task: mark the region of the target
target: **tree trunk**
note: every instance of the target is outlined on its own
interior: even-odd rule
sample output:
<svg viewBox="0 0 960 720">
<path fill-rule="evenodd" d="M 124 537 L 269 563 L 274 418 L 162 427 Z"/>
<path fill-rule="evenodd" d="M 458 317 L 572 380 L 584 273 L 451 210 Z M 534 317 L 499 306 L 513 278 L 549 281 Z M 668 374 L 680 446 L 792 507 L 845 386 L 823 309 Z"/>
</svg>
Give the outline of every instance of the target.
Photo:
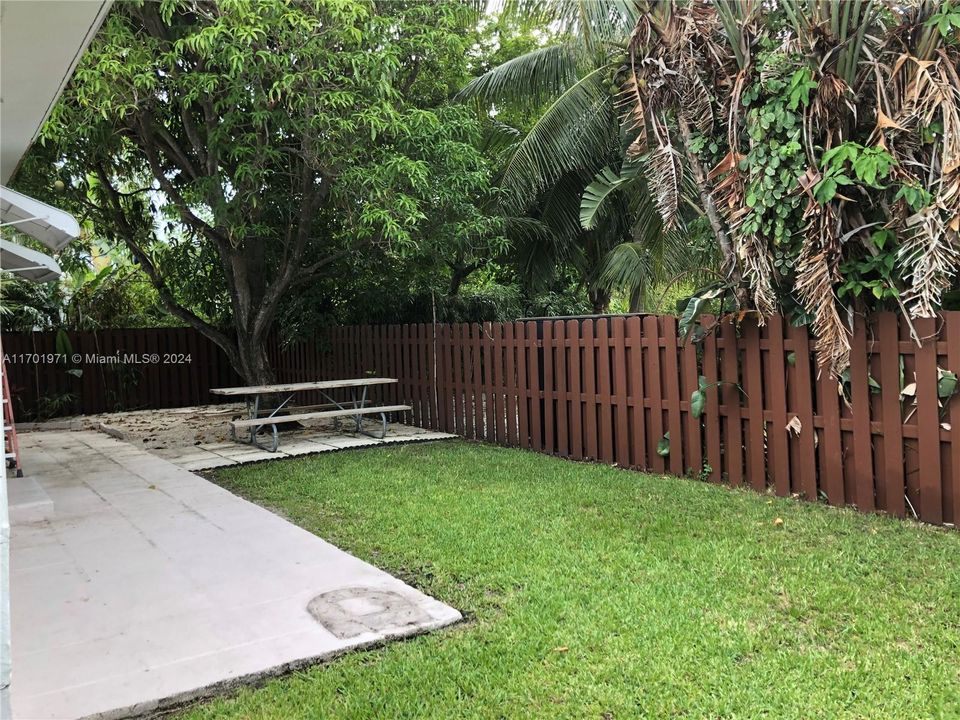
<svg viewBox="0 0 960 720">
<path fill-rule="evenodd" d="M 605 314 L 609 311 L 610 293 L 604 289 L 594 288 L 589 291 L 589 297 L 593 314 Z"/>
<path fill-rule="evenodd" d="M 738 285 L 742 278 L 735 251 L 723 222 L 720 217 L 716 203 L 707 180 L 707 176 L 697 156 L 689 150 L 691 142 L 691 130 L 681 114 L 677 113 L 678 125 L 683 143 L 686 156 L 707 218 L 713 231 L 721 251 L 723 268 L 724 273 L 731 282 Z"/>
<path fill-rule="evenodd" d="M 265 342 L 246 332 L 241 332 L 238 328 L 237 341 L 237 355 L 239 367 L 234 367 L 242 376 L 246 384 L 253 385 L 261 385 L 272 384 L 276 382 L 276 375 L 272 367 L 268 356 Z"/>
</svg>

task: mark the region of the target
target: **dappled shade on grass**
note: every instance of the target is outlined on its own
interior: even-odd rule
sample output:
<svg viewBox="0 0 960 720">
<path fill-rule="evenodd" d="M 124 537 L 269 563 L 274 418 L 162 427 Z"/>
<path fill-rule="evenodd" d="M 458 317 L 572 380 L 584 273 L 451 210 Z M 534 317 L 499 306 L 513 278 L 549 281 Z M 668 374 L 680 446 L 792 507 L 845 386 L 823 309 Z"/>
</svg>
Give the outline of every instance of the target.
<svg viewBox="0 0 960 720">
<path fill-rule="evenodd" d="M 188 718 L 542 717 L 547 718 L 717 717 L 770 718 L 955 717 L 960 715 L 960 534 L 893 519 L 758 495 L 683 479 L 647 475 L 494 447 L 458 442 L 367 450 L 225 470 L 218 477 L 227 488 L 287 515 L 297 523 L 465 612 L 469 621 L 458 627 L 340 659 L 188 710 Z"/>
</svg>

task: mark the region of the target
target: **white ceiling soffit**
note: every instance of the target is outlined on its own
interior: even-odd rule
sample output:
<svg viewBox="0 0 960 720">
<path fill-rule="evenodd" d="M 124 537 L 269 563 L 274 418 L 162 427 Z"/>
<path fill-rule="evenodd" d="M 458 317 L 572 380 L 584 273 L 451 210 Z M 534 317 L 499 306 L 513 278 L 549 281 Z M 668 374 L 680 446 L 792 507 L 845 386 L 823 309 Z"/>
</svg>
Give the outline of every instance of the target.
<svg viewBox="0 0 960 720">
<path fill-rule="evenodd" d="M 62 273 L 61 269 L 54 259 L 42 253 L 6 240 L 0 240 L 0 269 L 35 282 L 50 282 L 58 280 Z"/>
<path fill-rule="evenodd" d="M 79 59 L 100 26 L 113 0 L 0 0 L 0 183 L 6 184 L 15 172 L 21 160 L 33 142 L 74 70 Z"/>
<path fill-rule="evenodd" d="M 80 234 L 80 228 L 76 219 L 70 214 L 3 186 L 0 186 L 0 225 L 31 236 L 54 252 L 59 251 Z"/>
</svg>

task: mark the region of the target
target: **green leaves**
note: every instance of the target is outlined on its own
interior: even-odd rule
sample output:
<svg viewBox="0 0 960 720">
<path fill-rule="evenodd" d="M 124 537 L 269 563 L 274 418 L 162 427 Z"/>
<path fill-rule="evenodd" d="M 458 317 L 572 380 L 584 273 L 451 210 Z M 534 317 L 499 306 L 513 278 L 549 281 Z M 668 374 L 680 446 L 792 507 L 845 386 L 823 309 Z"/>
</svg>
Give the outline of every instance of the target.
<svg viewBox="0 0 960 720">
<path fill-rule="evenodd" d="M 679 332 L 685 343 L 695 332 L 700 315 L 707 311 L 711 302 L 722 297 L 731 287 L 725 283 L 716 282 L 708 285 L 700 289 L 694 294 L 687 298 L 682 308 L 679 324 Z"/>
<path fill-rule="evenodd" d="M 883 147 L 866 147 L 855 142 L 847 141 L 825 152 L 821 161 L 823 176 L 814 189 L 814 196 L 818 203 L 825 204 L 829 202 L 835 197 L 839 186 L 850 185 L 855 182 L 847 173 L 848 165 L 857 181 L 861 184 L 876 189 L 885 189 L 878 181 L 887 178 L 896 161 Z"/>
<path fill-rule="evenodd" d="M 637 177 L 639 168 L 636 164 L 626 163 L 619 174 L 609 167 L 604 167 L 595 177 L 594 181 L 585 188 L 581 201 L 580 210 L 580 222 L 583 229 L 588 230 L 595 229 L 604 211 L 604 200 L 633 179 Z"/>
<path fill-rule="evenodd" d="M 578 45 L 574 43 L 565 43 L 536 49 L 507 61 L 470 82 L 459 93 L 459 98 L 477 98 L 486 103 L 511 102 L 530 108 L 538 108 L 545 100 L 557 97 L 576 82 L 583 67 L 584 58 Z"/>
<path fill-rule="evenodd" d="M 72 344 L 68 334 L 63 328 L 59 328 L 56 333 L 55 340 L 55 349 L 57 354 L 67 357 L 71 357 L 73 353 Z"/>
<path fill-rule="evenodd" d="M 880 301 L 899 298 L 899 292 L 895 271 L 898 250 L 895 233 L 891 230 L 883 228 L 871 233 L 870 238 L 871 251 L 863 257 L 852 257 L 841 263 L 840 270 L 843 280 L 836 291 L 840 299 L 858 298 L 865 293 Z"/>
<path fill-rule="evenodd" d="M 691 394 L 690 405 L 691 414 L 696 418 L 700 418 L 704 412 L 706 401 L 706 391 L 710 386 L 705 376 L 700 375 L 698 379 L 698 389 Z"/>
<path fill-rule="evenodd" d="M 917 212 L 930 205 L 933 199 L 933 194 L 918 184 L 908 183 L 901 185 L 893 200 L 904 200 L 913 212 Z"/>
<path fill-rule="evenodd" d="M 509 206 L 511 210 L 525 209 L 533 200 L 537 194 L 554 183 L 566 172 L 579 168 L 595 167 L 596 158 L 608 152 L 610 143 L 610 131 L 615 119 L 612 99 L 608 92 L 607 82 L 612 66 L 603 65 L 586 73 L 547 106 L 531 129 L 516 147 L 503 172 L 502 183 L 510 193 Z"/>
<path fill-rule="evenodd" d="M 468 80 L 476 19 L 456 3 L 415 0 L 377 4 L 366 0 L 231 0 L 198 4 L 188 0 L 116 3 L 86 52 L 43 131 L 35 174 L 71 178 L 70 201 L 91 218 L 96 233 L 141 251 L 140 268 L 148 269 L 168 300 L 219 332 L 233 324 L 236 338 L 248 337 L 251 325 L 268 328 L 285 304 L 295 302 L 291 287 L 318 294 L 310 308 L 341 306 L 342 285 L 360 270 L 375 275 L 421 251 L 422 266 L 443 273 L 452 259 L 472 270 L 503 254 L 507 244 L 493 208 L 495 168 L 483 154 L 481 126 L 474 108 L 449 105 L 449 98 Z M 237 297 L 248 297 L 251 315 L 244 320 L 233 317 Z M 343 281 L 333 289 L 322 284 L 332 276 Z"/>
<path fill-rule="evenodd" d="M 960 386 L 958 386 L 958 377 L 956 373 L 938 367 L 938 396 L 941 400 L 949 398 L 956 394 Z"/>
<path fill-rule="evenodd" d="M 799 69 L 792 75 L 787 88 L 787 106 L 792 112 L 801 107 L 807 107 L 809 104 L 809 99 L 810 91 L 818 88 L 818 83 L 812 79 L 812 74 L 809 68 L 804 67 Z"/>
<path fill-rule="evenodd" d="M 657 443 L 656 451 L 659 456 L 666 457 L 670 455 L 670 434 L 668 431 Z"/>
<path fill-rule="evenodd" d="M 703 413 L 706 401 L 706 394 L 701 390 L 697 390 L 692 393 L 690 402 L 691 414 L 696 418 L 700 418 Z"/>
<path fill-rule="evenodd" d="M 925 23 L 927 27 L 935 27 L 942 37 L 953 44 L 957 44 L 960 39 L 960 4 L 956 4 L 950 0 L 945 0 L 937 12 L 932 14 Z"/>
</svg>

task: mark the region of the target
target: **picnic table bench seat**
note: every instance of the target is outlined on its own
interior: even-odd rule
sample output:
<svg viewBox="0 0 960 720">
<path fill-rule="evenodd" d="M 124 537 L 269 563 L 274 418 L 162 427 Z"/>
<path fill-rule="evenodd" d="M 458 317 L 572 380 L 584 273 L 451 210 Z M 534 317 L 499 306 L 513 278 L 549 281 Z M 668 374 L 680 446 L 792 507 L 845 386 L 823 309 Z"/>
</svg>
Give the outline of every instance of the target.
<svg viewBox="0 0 960 720">
<path fill-rule="evenodd" d="M 405 405 L 391 405 L 387 406 L 368 406 L 361 408 L 351 408 L 284 415 L 233 420 L 230 424 L 236 428 L 250 427 L 303 421 L 304 420 L 343 417 L 350 417 L 361 415 L 381 414 L 411 410 L 411 406 Z"/>
</svg>

